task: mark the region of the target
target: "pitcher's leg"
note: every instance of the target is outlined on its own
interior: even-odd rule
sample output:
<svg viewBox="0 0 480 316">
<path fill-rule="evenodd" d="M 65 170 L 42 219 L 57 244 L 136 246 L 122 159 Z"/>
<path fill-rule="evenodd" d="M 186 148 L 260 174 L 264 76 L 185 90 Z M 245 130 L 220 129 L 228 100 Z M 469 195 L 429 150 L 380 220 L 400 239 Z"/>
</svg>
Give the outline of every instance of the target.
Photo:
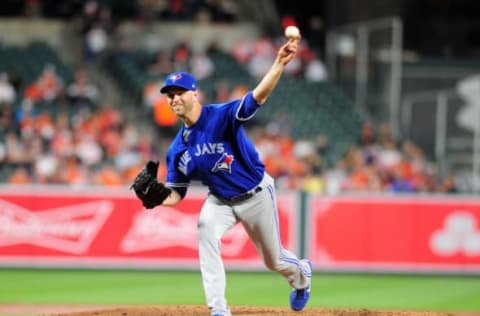
<svg viewBox="0 0 480 316">
<path fill-rule="evenodd" d="M 231 208 L 228 206 L 218 204 L 214 197 L 208 196 L 200 213 L 198 225 L 199 258 L 204 290 L 208 307 L 214 312 L 223 313 L 228 314 L 228 309 L 227 302 L 225 297 L 226 281 L 225 271 L 220 252 L 221 238 L 228 229 L 235 225 L 237 220 Z"/>
<path fill-rule="evenodd" d="M 235 207 L 235 211 L 245 228 L 250 237 L 255 244 L 266 265 L 270 270 L 277 271 L 285 277 L 293 288 L 302 289 L 309 286 L 311 277 L 311 270 L 303 261 L 298 259 L 296 255 L 289 251 L 283 248 L 280 237 L 278 213 L 276 199 L 276 195 L 272 178 L 267 175 L 262 183 L 263 190 L 243 204 Z"/>
</svg>

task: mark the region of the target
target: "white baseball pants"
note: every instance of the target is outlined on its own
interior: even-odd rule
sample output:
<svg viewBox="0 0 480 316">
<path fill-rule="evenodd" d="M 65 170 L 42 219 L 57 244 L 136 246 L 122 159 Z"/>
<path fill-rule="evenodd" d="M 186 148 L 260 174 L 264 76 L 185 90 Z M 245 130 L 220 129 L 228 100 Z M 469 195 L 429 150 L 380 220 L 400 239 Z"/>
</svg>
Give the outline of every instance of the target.
<svg viewBox="0 0 480 316">
<path fill-rule="evenodd" d="M 273 178 L 266 173 L 260 185 L 262 190 L 246 201 L 228 205 L 218 199 L 214 195 L 209 194 L 201 210 L 198 224 L 200 269 L 207 303 L 213 313 L 229 313 L 227 302 L 225 297 L 226 283 L 225 271 L 221 256 L 221 239 L 224 234 L 237 223 L 241 222 L 249 236 L 254 243 L 267 268 L 278 272 L 286 278 L 291 286 L 298 289 L 307 288 L 309 281 L 299 269 L 299 259 L 290 251 L 283 249 L 280 238 L 277 205 Z"/>
</svg>

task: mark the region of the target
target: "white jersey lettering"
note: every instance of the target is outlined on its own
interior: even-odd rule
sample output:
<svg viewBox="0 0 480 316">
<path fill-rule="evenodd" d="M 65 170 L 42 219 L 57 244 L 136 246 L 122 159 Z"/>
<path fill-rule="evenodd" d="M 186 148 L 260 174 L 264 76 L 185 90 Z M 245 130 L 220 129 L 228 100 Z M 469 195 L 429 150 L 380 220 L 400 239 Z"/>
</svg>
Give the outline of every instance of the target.
<svg viewBox="0 0 480 316">
<path fill-rule="evenodd" d="M 186 174 L 187 176 L 188 164 L 192 159 L 188 151 L 185 151 L 182 155 L 178 166 L 178 170 L 182 172 L 185 176 Z"/>
<path fill-rule="evenodd" d="M 223 143 L 204 143 L 202 144 L 197 144 L 195 147 L 195 151 L 194 155 L 198 157 L 207 154 L 211 155 L 212 154 L 223 154 L 224 152 L 224 148 Z"/>
</svg>

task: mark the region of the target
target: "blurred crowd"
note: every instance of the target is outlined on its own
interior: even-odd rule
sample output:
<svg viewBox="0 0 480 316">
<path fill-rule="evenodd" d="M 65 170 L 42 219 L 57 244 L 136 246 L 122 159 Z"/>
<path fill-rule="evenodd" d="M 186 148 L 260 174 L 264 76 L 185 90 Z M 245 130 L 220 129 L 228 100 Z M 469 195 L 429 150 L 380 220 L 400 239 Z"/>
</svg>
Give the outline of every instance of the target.
<svg viewBox="0 0 480 316">
<path fill-rule="evenodd" d="M 326 135 L 317 135 L 309 139 L 293 140 L 288 134 L 282 133 L 285 123 L 272 121 L 267 127 L 259 131 L 255 138 L 255 143 L 266 165 L 268 172 L 276 178 L 281 187 L 299 189 L 313 193 L 337 194 L 343 192 L 417 193 L 456 193 L 457 189 L 453 177 L 449 176 L 444 179 L 439 178 L 435 164 L 429 161 L 422 150 L 415 144 L 407 140 L 400 140 L 395 138 L 388 123 L 382 123 L 377 128 L 370 122 L 365 122 L 362 126 L 358 142 L 351 144 L 341 159 L 331 162 L 327 159 L 331 149 Z"/>
<path fill-rule="evenodd" d="M 138 12 L 135 18 L 141 23 L 155 20 L 170 21 L 194 21 L 198 23 L 230 23 L 235 21 L 238 14 L 238 9 L 234 0 L 195 0 L 191 1 L 175 0 L 139 0 L 136 5 Z M 86 65 L 93 62 L 106 50 L 116 31 L 116 21 L 109 6 L 95 0 L 90 0 L 85 2 L 78 16 L 78 32 L 83 36 L 83 58 Z M 214 71 L 213 64 L 208 56 L 217 48 L 213 42 L 205 52 L 192 50 L 186 42 L 179 42 L 172 50 L 159 52 L 156 58 L 149 69 L 149 74 L 154 75 L 169 73 L 173 69 L 190 71 L 195 74 L 198 79 L 206 78 Z M 307 80 L 320 81 L 327 79 L 327 71 L 321 56 L 323 50 L 321 46 L 324 40 L 316 34 L 323 34 L 321 18 L 315 17 L 321 22 L 317 22 L 314 17 L 305 32 L 310 37 L 302 40 L 297 57 L 286 67 L 286 74 L 290 76 L 304 76 Z M 244 66 L 254 78 L 260 78 L 266 71 L 265 67 L 271 64 L 274 58 L 278 47 L 285 39 L 282 33 L 277 39 L 266 36 L 256 40 L 238 40 L 232 49 L 232 53 L 238 63 Z M 282 29 L 299 23 L 291 16 L 283 16 L 282 21 Z"/>
<path fill-rule="evenodd" d="M 203 22 L 226 23 L 234 22 L 238 14 L 238 8 L 237 3 L 233 0 L 192 0 L 188 1 L 180 0 L 137 0 L 138 12 L 137 18 L 141 21 L 146 21 L 154 19 L 160 19 L 168 21 L 194 21 Z"/>
<path fill-rule="evenodd" d="M 148 159 L 159 159 L 162 163 L 168 144 L 178 128 L 179 122 L 164 102 L 162 111 L 154 116 L 154 122 L 158 125 L 158 119 L 166 120 L 165 115 L 172 120 L 167 128 L 159 125 L 158 134 L 144 133 L 138 125 L 126 118 L 118 108 L 101 105 L 98 101 L 98 89 L 89 79 L 84 69 L 78 69 L 72 82 L 66 83 L 56 74 L 55 67 L 46 64 L 44 71 L 32 82 L 25 85 L 24 89 L 18 90 L 9 82 L 7 73 L 0 74 L 0 158 L 3 181 L 12 184 L 57 184 L 79 186 L 93 185 L 112 186 L 125 186 L 130 184 Z M 327 158 L 331 149 L 326 135 L 313 135 L 308 139 L 292 139 L 288 114 L 278 111 L 267 125 L 257 125 L 247 129 L 270 174 L 276 178 L 279 188 L 300 189 L 310 192 L 334 194 L 342 192 L 457 192 L 452 178 L 438 179 L 435 165 L 428 161 L 421 149 L 409 141 L 395 139 L 387 122 L 378 126 L 366 121 L 359 132 L 359 142 L 352 143 L 342 159 L 330 163 Z M 220 102 L 241 96 L 247 91 L 248 87 L 219 85 L 213 101 L 204 96 L 204 101 Z M 161 163 L 159 179 L 165 179 L 165 164 Z M 158 96 L 158 87 L 153 87 L 151 93 Z"/>
<path fill-rule="evenodd" d="M 190 71 L 199 81 L 209 77 L 215 72 L 215 65 L 211 57 L 220 51 L 213 41 L 205 51 L 193 51 L 186 42 L 181 41 L 171 49 L 158 51 L 152 61 L 148 63 L 145 70 L 150 77 L 157 78 L 163 78 L 163 76 L 175 70 Z M 258 79 L 262 77 L 274 60 L 277 52 L 280 45 L 284 44 L 285 39 L 283 36 L 276 39 L 265 37 L 253 40 L 241 39 L 234 44 L 230 53 L 234 60 L 246 70 L 251 77 Z M 314 82 L 327 80 L 327 70 L 323 61 L 319 56 L 318 52 L 311 48 L 307 40 L 303 40 L 300 44 L 297 55 L 287 66 L 284 74 L 288 77 L 294 77 Z"/>
<path fill-rule="evenodd" d="M 7 79 L 0 82 L 0 90 L 12 91 L 13 98 L 0 98 L 0 171 L 4 181 L 13 184 L 52 184 L 85 185 L 94 184 L 116 186 L 129 184 L 146 160 L 155 157 L 154 145 L 147 134 L 140 137 L 138 128 L 124 118 L 123 114 L 115 107 L 101 106 L 98 102 L 98 88 L 90 82 L 84 69 L 78 69 L 72 82 L 66 83 L 59 77 L 53 66 L 47 65 L 37 79 L 20 90 L 16 90 L 8 80 L 8 74 L 4 73 L 0 76 Z"/>
<path fill-rule="evenodd" d="M 116 105 L 108 106 L 101 103 L 101 91 L 92 81 L 84 67 L 77 68 L 72 82 L 66 82 L 58 75 L 54 66 L 48 64 L 35 80 L 19 84 L 10 73 L 0 73 L 0 181 L 12 184 L 55 184 L 75 186 L 99 185 L 106 186 L 128 186 L 148 159 L 160 160 L 159 180 L 164 180 L 166 175 L 164 160 L 166 149 L 181 123 L 171 111 L 165 98 L 158 92 L 164 76 L 175 70 L 190 71 L 199 80 L 207 79 L 215 73 L 215 65 L 210 56 L 218 52 L 214 44 L 204 52 L 192 52 L 187 42 L 180 42 L 170 50 L 158 52 L 154 58 L 146 63 L 143 71 L 153 80 L 145 84 L 143 92 L 143 105 L 152 110 L 151 122 L 157 133 L 142 129 L 143 125 L 128 119 Z M 250 126 L 248 131 L 269 173 L 276 178 L 279 188 L 304 190 L 308 192 L 334 194 L 342 192 L 434 192 L 453 193 L 457 191 L 452 176 L 440 180 L 435 167 L 417 145 L 407 140 L 396 139 L 387 123 L 377 125 L 366 121 L 360 130 L 358 141 L 351 144 L 341 159 L 330 161 L 332 148 L 327 135 L 312 135 L 307 139 L 293 139 L 290 130 L 291 123 L 288 113 L 277 112 L 268 124 Z M 138 4 L 140 21 L 158 18 L 174 20 L 193 19 L 221 22 L 235 21 L 236 9 L 235 2 L 230 0 L 183 1 L 140 0 Z M 84 62 L 87 67 L 107 47 L 108 35 L 113 31 L 114 25 L 109 7 L 95 1 L 86 1 L 83 6 L 80 29 L 84 40 Z M 229 54 L 254 79 L 260 78 L 267 70 L 265 66 L 271 65 L 279 45 L 284 42 L 284 38 L 264 38 L 253 41 L 238 40 Z M 316 82 L 328 80 L 328 75 L 318 51 L 309 46 L 308 40 L 303 40 L 297 56 L 285 69 L 285 76 Z M 203 103 L 219 103 L 243 96 L 250 87 L 246 84 L 232 85 L 226 80 L 218 82 L 213 93 L 208 95 L 200 91 Z M 287 19 L 284 26 L 296 23 Z"/>
<path fill-rule="evenodd" d="M 89 15 L 97 9 L 120 19 L 136 19 L 143 23 L 151 20 L 178 21 L 203 21 L 217 23 L 228 23 L 236 21 L 238 13 L 238 7 L 236 1 L 232 0 L 118 0 L 114 1 L 94 0 L 64 0 L 60 3 L 57 1 L 33 0 L 19 0 L 17 1 L 6 1 L 0 13 L 3 15 L 21 15 L 32 18 L 44 17 L 63 18 L 71 18 L 75 16 L 80 12 L 85 13 Z"/>
</svg>

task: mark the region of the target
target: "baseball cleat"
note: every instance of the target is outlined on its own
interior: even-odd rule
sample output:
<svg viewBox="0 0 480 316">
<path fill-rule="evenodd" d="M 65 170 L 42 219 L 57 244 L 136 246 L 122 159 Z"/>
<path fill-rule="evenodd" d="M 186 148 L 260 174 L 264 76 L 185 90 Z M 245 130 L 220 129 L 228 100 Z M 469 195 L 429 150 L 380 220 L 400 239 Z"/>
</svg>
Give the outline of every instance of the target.
<svg viewBox="0 0 480 316">
<path fill-rule="evenodd" d="M 291 292 L 290 297 L 290 305 L 293 311 L 301 311 L 306 305 L 310 297 L 310 286 L 306 287 L 308 288 L 302 289 L 295 289 Z"/>
<path fill-rule="evenodd" d="M 305 307 L 309 300 L 310 296 L 310 286 L 312 274 L 312 266 L 311 262 L 307 259 L 302 259 L 304 260 L 300 260 L 300 267 L 303 274 L 309 281 L 309 285 L 303 289 L 293 289 L 290 295 L 290 305 L 293 311 L 301 311 Z"/>
</svg>

